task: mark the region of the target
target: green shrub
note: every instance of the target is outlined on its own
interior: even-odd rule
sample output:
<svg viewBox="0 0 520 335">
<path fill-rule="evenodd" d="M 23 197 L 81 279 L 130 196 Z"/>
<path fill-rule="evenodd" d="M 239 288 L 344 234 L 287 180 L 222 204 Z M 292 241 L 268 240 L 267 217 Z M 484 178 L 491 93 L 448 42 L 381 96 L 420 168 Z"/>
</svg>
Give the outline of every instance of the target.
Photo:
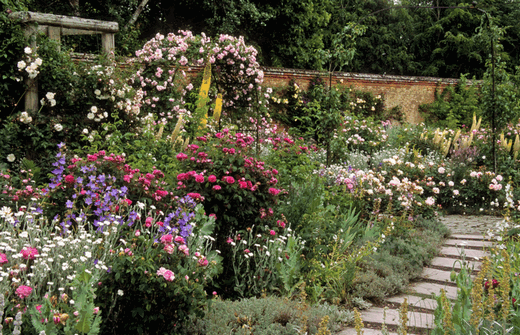
<svg viewBox="0 0 520 335">
<path fill-rule="evenodd" d="M 164 236 L 158 240 L 158 236 L 146 236 L 146 230 L 143 229 L 142 234 L 136 234 L 140 230 L 127 229 L 121 236 L 122 243 L 114 248 L 115 257 L 109 270 L 100 280 L 96 302 L 104 311 L 102 333 L 163 334 L 172 334 L 183 330 L 191 315 L 203 316 L 202 310 L 207 302 L 205 287 L 219 271 L 216 255 L 209 252 L 205 236 L 210 236 L 214 224 L 213 220 L 207 220 L 203 213 L 203 208 L 199 206 L 195 210 L 194 228 L 193 235 L 180 242 L 179 235 L 169 235 L 172 241 L 168 243 Z M 171 251 L 165 247 L 171 246 Z"/>
<path fill-rule="evenodd" d="M 341 310 L 339 307 L 325 303 L 318 305 L 308 305 L 305 301 L 291 300 L 274 297 L 267 297 L 262 299 L 253 298 L 236 301 L 213 300 L 203 319 L 195 319 L 187 331 L 194 335 L 203 334 L 226 335 L 231 333 L 244 334 L 292 334 L 296 335 L 305 332 L 309 334 L 318 334 L 319 324 L 325 315 L 329 317 L 328 330 L 334 332 L 339 331 L 341 325 L 353 321 L 353 312 Z"/>
</svg>

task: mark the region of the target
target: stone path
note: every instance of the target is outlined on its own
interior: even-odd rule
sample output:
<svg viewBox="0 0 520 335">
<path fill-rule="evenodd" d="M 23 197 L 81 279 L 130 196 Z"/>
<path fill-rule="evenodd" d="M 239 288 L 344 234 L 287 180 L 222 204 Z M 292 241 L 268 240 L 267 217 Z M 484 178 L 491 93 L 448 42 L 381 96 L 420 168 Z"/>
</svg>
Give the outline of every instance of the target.
<svg viewBox="0 0 520 335">
<path fill-rule="evenodd" d="M 451 215 L 440 218 L 442 222 L 449 228 L 452 234 L 440 251 L 440 255 L 432 260 L 431 266 L 424 269 L 419 282 L 411 283 L 407 293 L 385 299 L 385 305 L 393 306 L 387 310 L 385 323 L 391 330 L 399 326 L 399 308 L 406 298 L 409 305 L 408 320 L 408 335 L 425 333 L 434 328 L 433 312 L 437 306 L 436 300 L 432 299 L 432 294 L 440 295 L 440 290 L 445 289 L 448 299 L 455 299 L 457 294 L 457 286 L 449 280 L 452 269 L 461 269 L 461 256 L 463 251 L 470 267 L 477 271 L 480 267 L 481 259 L 486 255 L 485 248 L 492 246 L 492 242 L 486 241 L 484 236 L 488 229 L 494 230 L 495 224 L 503 219 L 501 217 L 485 216 L 473 216 Z M 363 330 L 364 335 L 380 335 L 383 322 L 383 308 L 375 307 L 360 312 L 365 326 Z M 356 335 L 356 330 L 351 327 L 342 330 L 335 335 Z M 390 335 L 398 334 L 389 331 Z"/>
</svg>

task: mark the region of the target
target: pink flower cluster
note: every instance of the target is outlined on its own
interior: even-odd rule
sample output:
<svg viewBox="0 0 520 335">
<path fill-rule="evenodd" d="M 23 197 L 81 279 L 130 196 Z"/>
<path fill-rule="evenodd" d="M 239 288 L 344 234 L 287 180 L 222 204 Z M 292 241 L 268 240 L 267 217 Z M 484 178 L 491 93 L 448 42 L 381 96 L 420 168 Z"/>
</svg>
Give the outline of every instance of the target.
<svg viewBox="0 0 520 335">
<path fill-rule="evenodd" d="M 170 234 L 166 234 L 166 235 L 161 236 L 160 240 L 165 246 L 164 245 L 164 249 L 168 254 L 172 254 L 175 250 L 175 243 L 179 245 L 178 250 L 183 253 L 187 256 L 189 255 L 189 248 L 186 246 L 184 238 L 182 236 L 178 236 L 172 237 L 174 236 Z"/>
<path fill-rule="evenodd" d="M 156 274 L 159 276 L 163 276 L 165 280 L 169 281 L 173 281 L 175 278 L 175 274 L 170 270 L 163 268 L 165 267 L 160 267 Z"/>
<path fill-rule="evenodd" d="M 22 285 L 18 287 L 15 292 L 17 296 L 21 299 L 23 299 L 29 296 L 33 290 L 34 289 L 28 286 Z"/>
<path fill-rule="evenodd" d="M 4 264 L 8 263 L 8 259 L 6 254 L 2 253 L 0 253 L 0 265 L 4 265 Z"/>
</svg>

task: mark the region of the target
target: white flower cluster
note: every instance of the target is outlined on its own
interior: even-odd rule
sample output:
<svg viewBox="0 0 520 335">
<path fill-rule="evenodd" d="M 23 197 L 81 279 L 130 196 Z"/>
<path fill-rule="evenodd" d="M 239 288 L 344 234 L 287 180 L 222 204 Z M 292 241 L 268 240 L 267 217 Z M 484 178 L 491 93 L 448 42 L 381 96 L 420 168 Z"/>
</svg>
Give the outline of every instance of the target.
<svg viewBox="0 0 520 335">
<path fill-rule="evenodd" d="M 87 115 L 88 119 L 93 120 L 97 122 L 100 122 L 103 118 L 107 118 L 108 117 L 108 113 L 106 111 L 104 112 L 99 109 L 96 106 L 92 106 L 89 113 Z"/>
<path fill-rule="evenodd" d="M 20 121 L 25 124 L 31 123 L 32 121 L 32 117 L 25 111 L 20 114 Z"/>
<path fill-rule="evenodd" d="M 56 100 L 54 99 L 55 95 L 55 93 L 49 92 L 47 92 L 46 96 L 40 100 L 40 102 L 42 106 L 46 104 L 46 102 L 49 102 L 50 106 L 53 107 L 56 105 Z"/>
<path fill-rule="evenodd" d="M 28 73 L 28 77 L 32 79 L 36 78 L 36 77 L 39 73 L 38 69 L 42 64 L 42 59 L 38 57 L 34 58 L 34 57 L 30 55 L 32 54 L 32 50 L 29 46 L 24 49 L 26 60 L 26 61 L 22 60 L 17 63 L 18 70 L 20 71 L 24 71 L 24 70 Z"/>
</svg>

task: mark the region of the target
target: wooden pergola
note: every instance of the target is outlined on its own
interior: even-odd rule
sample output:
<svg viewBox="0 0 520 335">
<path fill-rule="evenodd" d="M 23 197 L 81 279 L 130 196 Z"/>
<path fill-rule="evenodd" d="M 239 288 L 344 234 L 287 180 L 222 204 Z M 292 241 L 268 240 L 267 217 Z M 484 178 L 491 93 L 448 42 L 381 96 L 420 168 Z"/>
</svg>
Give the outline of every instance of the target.
<svg viewBox="0 0 520 335">
<path fill-rule="evenodd" d="M 110 56 L 115 48 L 115 42 L 114 35 L 119 31 L 118 22 L 105 21 L 68 16 L 31 12 L 13 12 L 9 16 L 25 25 L 24 30 L 25 36 L 30 40 L 30 45 L 33 50 L 37 47 L 36 40 L 33 36 L 39 33 L 43 33 L 50 38 L 59 42 L 61 41 L 61 36 L 72 35 L 86 35 L 101 34 L 102 46 L 102 51 Z M 27 78 L 26 83 L 28 86 L 28 90 L 25 96 L 25 109 L 29 111 L 34 111 L 38 110 L 38 89 L 37 78 L 33 79 Z"/>
</svg>

